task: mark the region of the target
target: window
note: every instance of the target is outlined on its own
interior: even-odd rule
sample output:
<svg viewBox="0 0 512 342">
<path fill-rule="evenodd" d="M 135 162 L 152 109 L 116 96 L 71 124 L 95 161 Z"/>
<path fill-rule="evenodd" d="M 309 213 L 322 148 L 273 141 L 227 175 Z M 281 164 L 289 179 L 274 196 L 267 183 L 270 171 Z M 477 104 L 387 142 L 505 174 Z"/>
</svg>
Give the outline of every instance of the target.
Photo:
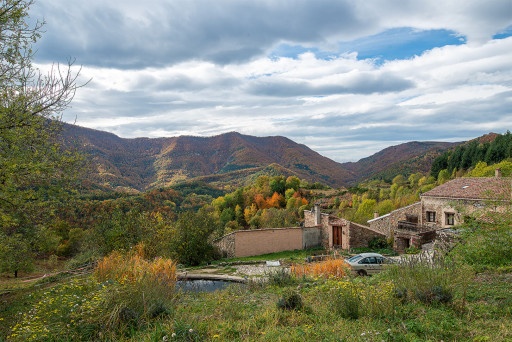
<svg viewBox="0 0 512 342">
<path fill-rule="evenodd" d="M 358 263 L 361 264 L 376 264 L 376 258 L 374 257 L 368 257 L 363 259 Z"/>
<path fill-rule="evenodd" d="M 427 218 L 427 222 L 435 222 L 436 220 L 436 212 L 431 211 L 427 211 L 426 214 Z"/>
<path fill-rule="evenodd" d="M 355 262 L 362 258 L 362 256 L 360 255 L 356 255 L 348 259 L 349 262 Z"/>
<path fill-rule="evenodd" d="M 445 213 L 445 215 L 446 221 L 445 219 L 446 225 L 454 225 L 454 214 L 452 213 Z"/>
<path fill-rule="evenodd" d="M 406 214 L 406 222 L 413 223 L 418 223 L 418 215 L 414 215 Z"/>
</svg>

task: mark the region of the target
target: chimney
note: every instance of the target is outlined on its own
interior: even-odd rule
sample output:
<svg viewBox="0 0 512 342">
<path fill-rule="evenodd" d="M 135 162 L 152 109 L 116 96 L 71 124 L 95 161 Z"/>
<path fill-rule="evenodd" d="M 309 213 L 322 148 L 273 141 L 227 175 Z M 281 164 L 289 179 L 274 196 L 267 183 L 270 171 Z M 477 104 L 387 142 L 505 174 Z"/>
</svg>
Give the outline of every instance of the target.
<svg viewBox="0 0 512 342">
<path fill-rule="evenodd" d="M 375 219 L 379 217 L 379 213 L 380 212 L 376 211 L 374 213 L 374 219 Z"/>
<path fill-rule="evenodd" d="M 501 168 L 496 168 L 495 171 L 495 177 L 498 178 L 502 177 Z"/>
<path fill-rule="evenodd" d="M 321 215 L 320 206 L 317 202 L 314 207 L 315 217 L 315 225 L 320 225 L 321 223 Z"/>
</svg>

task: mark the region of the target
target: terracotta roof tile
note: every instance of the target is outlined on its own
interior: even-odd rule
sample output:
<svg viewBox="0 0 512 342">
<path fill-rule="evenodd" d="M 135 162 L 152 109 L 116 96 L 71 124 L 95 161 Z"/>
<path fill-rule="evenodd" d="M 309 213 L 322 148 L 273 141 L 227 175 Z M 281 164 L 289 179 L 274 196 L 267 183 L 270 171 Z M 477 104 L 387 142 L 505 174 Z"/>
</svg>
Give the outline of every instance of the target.
<svg viewBox="0 0 512 342">
<path fill-rule="evenodd" d="M 450 198 L 473 199 L 511 199 L 511 193 L 512 179 L 507 178 L 485 177 L 476 178 L 472 177 L 464 177 L 454 179 L 435 188 L 421 195 L 423 197 L 437 197 Z"/>
</svg>

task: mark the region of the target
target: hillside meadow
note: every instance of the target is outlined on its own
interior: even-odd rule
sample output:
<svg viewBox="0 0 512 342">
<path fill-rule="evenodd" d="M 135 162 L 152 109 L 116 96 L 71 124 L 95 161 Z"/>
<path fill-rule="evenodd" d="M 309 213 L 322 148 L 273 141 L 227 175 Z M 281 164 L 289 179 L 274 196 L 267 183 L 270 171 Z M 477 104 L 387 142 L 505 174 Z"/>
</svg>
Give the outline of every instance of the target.
<svg viewBox="0 0 512 342">
<path fill-rule="evenodd" d="M 493 258 L 481 256 L 468 264 L 467 253 L 485 250 L 470 243 L 446 255 L 435 257 L 431 263 L 420 257 L 409 256 L 406 261 L 372 277 L 353 277 L 342 258 L 311 264 L 302 264 L 303 251 L 265 256 L 269 260 L 279 258 L 292 267 L 272 270 L 264 277 L 252 276 L 245 285 L 235 284 L 214 293 L 183 293 L 175 287 L 177 265 L 169 259 L 144 257 L 144 249 L 140 246 L 128 253 L 115 252 L 100 260 L 93 272 L 85 275 L 42 280 L 17 291 L 2 294 L 0 310 L 0 340 L 11 341 L 313 341 L 508 341 L 512 339 L 512 275 L 510 267 L 497 266 Z"/>
</svg>

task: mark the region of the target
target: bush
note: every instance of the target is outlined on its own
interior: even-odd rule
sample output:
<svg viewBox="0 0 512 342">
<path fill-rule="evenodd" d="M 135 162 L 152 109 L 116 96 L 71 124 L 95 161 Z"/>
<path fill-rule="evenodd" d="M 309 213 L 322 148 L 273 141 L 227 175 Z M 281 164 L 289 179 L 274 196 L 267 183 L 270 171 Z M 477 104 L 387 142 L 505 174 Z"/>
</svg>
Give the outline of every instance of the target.
<svg viewBox="0 0 512 342">
<path fill-rule="evenodd" d="M 194 266 L 213 259 L 215 255 L 215 250 L 213 246 L 210 242 L 210 235 L 218 228 L 213 218 L 206 212 L 201 210 L 197 213 L 189 212 L 181 213 L 176 224 L 174 238 L 170 241 L 171 255 L 180 263 Z"/>
<path fill-rule="evenodd" d="M 303 305 L 303 301 L 301 296 L 297 292 L 292 290 L 287 290 L 278 301 L 276 306 L 280 309 L 293 310 L 298 310 L 302 309 Z"/>
<path fill-rule="evenodd" d="M 372 237 L 368 242 L 368 248 L 376 250 L 383 249 L 391 247 L 388 244 L 387 240 L 383 237 Z"/>
<path fill-rule="evenodd" d="M 452 301 L 455 288 L 462 286 L 467 286 L 467 280 L 471 278 L 472 274 L 470 268 L 457 264 L 450 259 L 440 256 L 431 257 L 420 255 L 415 255 L 402 260 L 400 264 L 390 266 L 387 270 L 380 275 L 384 278 L 390 278 L 395 284 L 394 297 L 402 301 L 418 301 L 426 304 L 435 303 L 441 303 L 446 304 Z"/>
<path fill-rule="evenodd" d="M 488 225 L 477 222 L 473 222 L 465 227 L 461 234 L 462 243 L 457 244 L 450 254 L 466 264 L 478 266 L 484 266 L 493 268 L 510 266 L 512 263 L 512 227 L 508 224 Z"/>
<path fill-rule="evenodd" d="M 340 286 L 337 290 L 333 292 L 332 296 L 331 304 L 335 310 L 341 317 L 351 319 L 358 319 L 363 313 L 362 303 L 362 299 L 361 295 L 356 286 L 352 283 L 348 283 L 348 286 Z"/>
<path fill-rule="evenodd" d="M 74 269 L 85 266 L 85 265 L 94 263 L 98 260 L 98 256 L 96 255 L 94 251 L 90 250 L 89 251 L 80 253 L 78 254 L 74 257 L 66 262 L 66 268 L 69 269 Z"/>
<path fill-rule="evenodd" d="M 172 260 L 160 258 L 156 258 L 152 261 L 148 261 L 143 258 L 143 244 L 138 244 L 133 252 L 128 255 L 124 255 L 116 251 L 99 261 L 95 273 L 98 280 L 102 281 L 113 280 L 119 283 L 129 283 L 142 286 L 147 285 L 164 287 L 166 292 L 173 289 L 176 281 L 176 265 Z"/>
<path fill-rule="evenodd" d="M 330 278 L 332 277 L 337 278 L 342 278 L 346 276 L 350 273 L 350 266 L 342 259 L 331 259 L 320 262 L 304 265 L 293 265 L 291 268 L 291 273 L 298 277 L 317 276 L 315 277 Z"/>
<path fill-rule="evenodd" d="M 340 280 L 331 279 L 316 288 L 327 296 L 327 301 L 333 310 L 338 313 L 341 317 L 349 319 L 357 319 L 364 316 L 377 317 L 388 316 L 392 314 L 395 306 L 396 300 L 394 296 L 394 286 L 392 282 L 380 282 L 373 285 L 366 282 L 358 282 L 354 280 Z"/>
<path fill-rule="evenodd" d="M 405 251 L 406 254 L 417 254 L 421 252 L 419 251 L 421 251 L 419 247 L 414 246 L 412 247 L 406 248 Z"/>
<path fill-rule="evenodd" d="M 291 273 L 286 269 L 284 268 L 280 268 L 273 271 L 266 273 L 266 275 L 268 278 L 268 285 L 285 286 L 290 285 L 295 283 L 295 280 Z"/>
<path fill-rule="evenodd" d="M 172 260 L 159 258 L 150 261 L 143 258 L 144 245 L 138 244 L 132 252 L 126 255 L 115 252 L 99 261 L 94 276 L 102 283 L 102 287 L 94 297 L 92 303 L 81 312 L 82 319 L 91 322 L 99 322 L 103 325 L 116 331 L 127 332 L 142 326 L 149 324 L 150 320 L 156 317 L 169 314 L 171 306 L 176 295 L 174 291 L 176 279 L 176 265 Z"/>
</svg>

